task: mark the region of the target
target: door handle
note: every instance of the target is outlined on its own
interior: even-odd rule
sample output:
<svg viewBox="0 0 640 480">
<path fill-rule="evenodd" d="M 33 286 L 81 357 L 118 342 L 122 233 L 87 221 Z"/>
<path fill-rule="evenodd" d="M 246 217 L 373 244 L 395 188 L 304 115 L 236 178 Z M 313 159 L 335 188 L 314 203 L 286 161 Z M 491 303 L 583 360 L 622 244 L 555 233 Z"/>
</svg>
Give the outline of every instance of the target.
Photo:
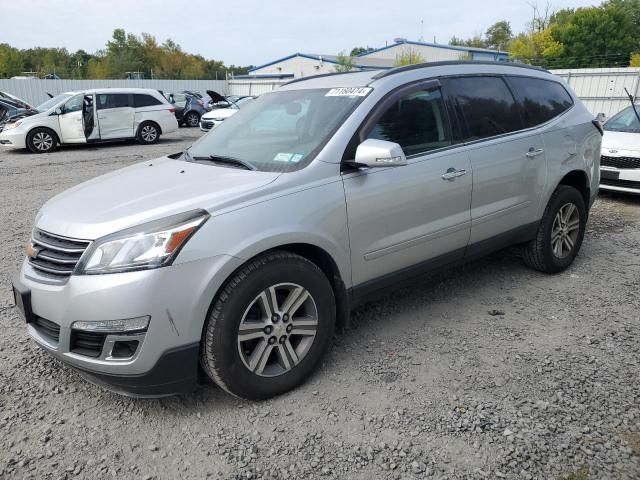
<svg viewBox="0 0 640 480">
<path fill-rule="evenodd" d="M 444 180 L 452 181 L 461 176 L 466 175 L 467 171 L 464 169 L 457 170 L 454 168 L 449 168 L 446 173 L 445 173 L 440 177 Z"/>
<path fill-rule="evenodd" d="M 541 148 L 535 149 L 537 148 L 531 147 L 527 153 L 526 154 L 527 157 L 529 158 L 533 158 L 538 156 L 544 153 L 544 150 Z"/>
</svg>

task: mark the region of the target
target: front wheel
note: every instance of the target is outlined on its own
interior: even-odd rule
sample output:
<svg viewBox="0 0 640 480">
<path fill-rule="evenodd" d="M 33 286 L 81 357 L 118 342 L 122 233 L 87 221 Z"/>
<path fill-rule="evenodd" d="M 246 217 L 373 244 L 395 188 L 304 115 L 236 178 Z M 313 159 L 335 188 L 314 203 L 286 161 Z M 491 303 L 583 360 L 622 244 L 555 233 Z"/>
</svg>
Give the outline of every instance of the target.
<svg viewBox="0 0 640 480">
<path fill-rule="evenodd" d="M 282 251 L 274 251 L 258 257 L 241 268 L 227 283 L 214 301 L 204 329 L 201 350 L 201 363 L 211 379 L 226 391 L 238 397 L 255 400 L 268 398 L 285 392 L 303 382 L 316 366 L 327 348 L 334 330 L 336 311 L 332 287 L 324 274 L 315 264 L 300 256 Z"/>
<path fill-rule="evenodd" d="M 53 151 L 57 146 L 57 137 L 52 131 L 46 128 L 36 128 L 28 134 L 26 143 L 29 150 L 33 153 L 48 153 Z"/>
<path fill-rule="evenodd" d="M 535 238 L 525 246 L 523 258 L 527 265 L 537 270 L 547 273 L 557 273 L 567 268 L 573 261 L 579 252 L 584 236 L 587 217 L 587 212 L 583 196 L 577 189 L 566 185 L 560 185 L 551 196 L 544 213 Z"/>
<path fill-rule="evenodd" d="M 153 144 L 158 142 L 160 135 L 160 130 L 158 126 L 152 122 L 144 122 L 139 126 L 138 132 L 137 139 L 139 143 L 144 145 L 149 144 Z"/>
</svg>

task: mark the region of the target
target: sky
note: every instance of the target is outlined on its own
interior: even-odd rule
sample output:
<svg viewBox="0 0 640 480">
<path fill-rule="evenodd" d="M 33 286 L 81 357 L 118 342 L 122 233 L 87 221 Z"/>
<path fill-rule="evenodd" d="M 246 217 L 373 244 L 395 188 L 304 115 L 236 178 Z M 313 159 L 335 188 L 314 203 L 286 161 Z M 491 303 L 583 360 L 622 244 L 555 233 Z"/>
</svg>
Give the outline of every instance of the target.
<svg viewBox="0 0 640 480">
<path fill-rule="evenodd" d="M 453 0 L 449 1 L 391 0 L 323 0 L 319 2 L 300 0 L 233 0 L 222 2 L 217 0 L 50 0 L 0 0 L 0 43 L 7 43 L 17 48 L 44 47 L 65 47 L 71 51 L 82 49 L 91 52 L 103 48 L 115 28 L 123 28 L 128 32 L 139 34 L 145 32 L 152 34 L 161 42 L 169 38 L 180 44 L 184 51 L 201 55 L 208 59 L 222 60 L 228 65 L 259 65 L 296 52 L 324 54 L 335 54 L 359 46 L 381 47 L 399 37 L 430 42 L 447 43 L 452 36 L 467 38 L 483 32 L 495 22 L 504 19 L 509 21 L 515 34 L 522 31 L 531 17 L 531 0 Z M 551 0 L 552 9 L 598 5 L 600 1 L 578 0 Z M 544 6 L 547 0 L 538 0 L 538 5 Z"/>
</svg>

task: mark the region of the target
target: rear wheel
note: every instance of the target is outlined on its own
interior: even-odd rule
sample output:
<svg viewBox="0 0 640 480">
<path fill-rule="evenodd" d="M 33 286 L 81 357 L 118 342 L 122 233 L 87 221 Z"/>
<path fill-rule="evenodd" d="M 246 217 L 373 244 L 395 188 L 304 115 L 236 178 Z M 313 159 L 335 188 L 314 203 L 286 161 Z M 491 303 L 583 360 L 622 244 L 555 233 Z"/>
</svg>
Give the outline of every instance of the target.
<svg viewBox="0 0 640 480">
<path fill-rule="evenodd" d="M 158 142 L 160 135 L 160 129 L 155 123 L 151 122 L 143 122 L 139 127 L 138 132 L 137 139 L 140 144 L 153 144 Z"/>
<path fill-rule="evenodd" d="M 321 359 L 331 339 L 335 323 L 335 301 L 330 282 L 317 266 L 303 257 L 286 252 L 274 251 L 256 258 L 246 265 L 229 280 L 215 300 L 205 326 L 201 348 L 201 364 L 214 382 L 231 394 L 248 399 L 264 399 L 283 393 L 303 382 Z"/>
<path fill-rule="evenodd" d="M 200 119 L 200 115 L 199 115 L 195 112 L 189 112 L 185 117 L 184 121 L 187 126 L 190 127 L 197 127 L 199 123 Z"/>
<path fill-rule="evenodd" d="M 573 261 L 577 255 L 583 241 L 586 224 L 587 212 L 583 196 L 577 189 L 566 185 L 560 185 L 550 198 L 539 226 L 536 236 L 525 248 L 523 257 L 526 264 L 533 268 L 546 273 L 555 273 L 566 269 Z"/>
<path fill-rule="evenodd" d="M 57 146 L 58 141 L 56 135 L 50 130 L 46 128 L 36 128 L 28 134 L 26 143 L 29 150 L 34 153 L 48 153 L 53 151 Z"/>
</svg>

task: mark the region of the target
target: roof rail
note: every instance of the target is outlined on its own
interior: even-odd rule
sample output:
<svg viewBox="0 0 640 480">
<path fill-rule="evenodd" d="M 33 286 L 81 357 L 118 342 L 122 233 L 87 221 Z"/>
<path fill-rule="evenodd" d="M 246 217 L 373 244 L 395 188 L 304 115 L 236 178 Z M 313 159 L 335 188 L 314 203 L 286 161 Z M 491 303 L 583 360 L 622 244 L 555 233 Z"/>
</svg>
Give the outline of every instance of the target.
<svg viewBox="0 0 640 480">
<path fill-rule="evenodd" d="M 359 70 L 344 72 L 334 72 L 315 75 L 293 79 L 281 85 L 284 86 L 299 82 L 318 78 L 341 75 L 368 72 L 375 71 L 379 69 L 372 68 L 368 70 Z M 385 71 L 382 68 L 378 70 Z"/>
<path fill-rule="evenodd" d="M 524 64 L 509 62 L 483 61 L 472 61 L 444 61 L 409 65 L 386 70 L 379 73 L 371 78 L 375 80 L 379 79 L 399 73 L 418 69 L 443 66 L 466 65 L 493 65 L 523 68 L 550 73 L 549 71 L 540 67 Z"/>
</svg>

